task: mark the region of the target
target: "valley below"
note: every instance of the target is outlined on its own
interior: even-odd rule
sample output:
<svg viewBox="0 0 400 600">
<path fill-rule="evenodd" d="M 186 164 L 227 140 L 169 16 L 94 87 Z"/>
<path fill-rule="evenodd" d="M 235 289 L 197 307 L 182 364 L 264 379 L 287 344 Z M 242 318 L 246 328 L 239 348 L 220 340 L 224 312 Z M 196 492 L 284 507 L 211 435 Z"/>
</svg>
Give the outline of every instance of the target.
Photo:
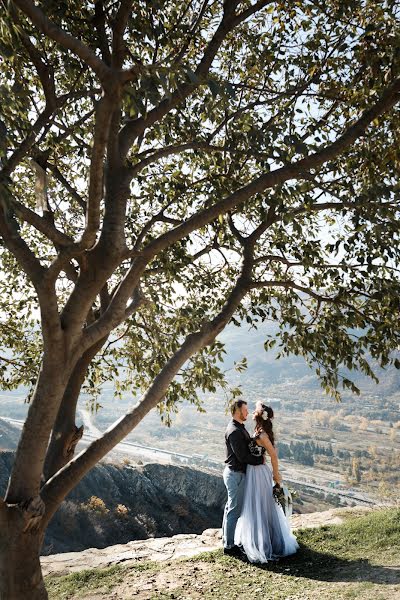
<svg viewBox="0 0 400 600">
<path fill-rule="evenodd" d="M 295 357 L 276 360 L 272 354 L 263 350 L 263 333 L 234 328 L 223 333 L 228 356 L 224 364 L 231 387 L 239 386 L 251 412 L 258 399 L 270 405 L 275 411 L 274 425 L 281 470 L 285 484 L 294 492 L 294 513 L 309 513 L 347 506 L 391 506 L 400 497 L 400 379 L 398 370 L 381 371 L 378 385 L 356 374 L 355 379 L 360 389 L 359 397 L 344 391 L 340 404 L 324 395 L 314 374 L 301 359 Z M 143 420 L 104 460 L 91 471 L 65 501 L 50 525 L 43 552 L 47 554 L 109 545 L 128 541 L 186 533 L 200 533 L 207 528 L 220 527 L 225 496 L 222 474 L 224 463 L 224 432 L 230 417 L 228 413 L 229 393 L 200 393 L 204 413 L 187 402 L 178 404 L 176 413 L 171 414 L 171 427 L 162 423 L 157 409 L 150 412 Z M 78 453 L 100 436 L 138 400 L 135 392 L 116 393 L 118 381 L 108 381 L 95 401 L 90 395 L 81 394 L 75 424 L 84 426 L 84 435 L 77 448 Z M 28 406 L 25 400 L 29 390 L 20 389 L 0 392 L 0 485 L 3 493 Z M 239 374 L 234 366 L 244 355 L 248 360 L 248 369 Z M 245 425 L 251 433 L 253 425 L 250 415 Z"/>
</svg>

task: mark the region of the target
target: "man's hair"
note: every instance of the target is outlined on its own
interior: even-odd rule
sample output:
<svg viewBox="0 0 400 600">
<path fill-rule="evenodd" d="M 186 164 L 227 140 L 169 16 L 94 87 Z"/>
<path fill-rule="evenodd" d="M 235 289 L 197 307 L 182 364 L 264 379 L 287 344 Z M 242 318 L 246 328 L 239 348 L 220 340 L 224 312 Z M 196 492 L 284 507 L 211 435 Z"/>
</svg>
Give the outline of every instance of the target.
<svg viewBox="0 0 400 600">
<path fill-rule="evenodd" d="M 240 409 L 243 405 L 247 405 L 247 402 L 244 400 L 240 399 L 233 402 L 230 407 L 232 416 L 233 416 L 236 411 L 236 410 Z"/>
</svg>

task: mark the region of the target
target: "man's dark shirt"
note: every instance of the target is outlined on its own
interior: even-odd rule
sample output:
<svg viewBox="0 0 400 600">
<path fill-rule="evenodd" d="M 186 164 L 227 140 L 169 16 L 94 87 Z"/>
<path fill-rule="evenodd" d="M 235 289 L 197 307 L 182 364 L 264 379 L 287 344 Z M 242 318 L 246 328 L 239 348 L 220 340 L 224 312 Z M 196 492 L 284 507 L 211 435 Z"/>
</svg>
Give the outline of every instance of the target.
<svg viewBox="0 0 400 600">
<path fill-rule="evenodd" d="M 247 464 L 258 465 L 263 464 L 263 457 L 251 454 L 248 445 L 251 439 L 249 434 L 245 428 L 244 425 L 232 419 L 227 428 L 225 433 L 226 453 L 226 458 L 225 462 L 231 470 L 236 471 L 246 472 Z"/>
</svg>

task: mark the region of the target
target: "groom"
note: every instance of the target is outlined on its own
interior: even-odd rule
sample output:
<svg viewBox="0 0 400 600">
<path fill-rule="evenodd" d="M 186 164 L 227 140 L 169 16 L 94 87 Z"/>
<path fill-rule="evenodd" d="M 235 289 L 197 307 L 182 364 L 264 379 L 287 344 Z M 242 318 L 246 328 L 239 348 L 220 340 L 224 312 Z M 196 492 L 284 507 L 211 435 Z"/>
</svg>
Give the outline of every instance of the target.
<svg viewBox="0 0 400 600">
<path fill-rule="evenodd" d="M 234 537 L 236 525 L 241 512 L 244 494 L 245 474 L 247 464 L 256 465 L 262 465 L 266 459 L 262 456 L 251 455 L 248 445 L 251 438 L 244 425 L 248 415 L 247 403 L 243 400 L 237 400 L 231 406 L 232 419 L 228 425 L 225 433 L 226 455 L 226 466 L 224 470 L 223 477 L 227 491 L 228 497 L 225 508 L 222 527 L 223 533 L 223 540 L 224 554 L 233 555 L 241 555 L 241 551 L 238 547 L 234 545 Z"/>
</svg>

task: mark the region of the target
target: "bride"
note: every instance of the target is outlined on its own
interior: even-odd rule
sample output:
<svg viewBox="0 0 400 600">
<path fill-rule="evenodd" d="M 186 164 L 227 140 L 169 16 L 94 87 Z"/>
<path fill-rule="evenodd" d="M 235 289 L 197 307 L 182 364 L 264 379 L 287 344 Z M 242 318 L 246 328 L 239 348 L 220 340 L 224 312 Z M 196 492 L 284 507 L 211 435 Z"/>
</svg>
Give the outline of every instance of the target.
<svg viewBox="0 0 400 600">
<path fill-rule="evenodd" d="M 241 546 L 251 563 L 262 563 L 295 553 L 299 547 L 295 537 L 291 532 L 290 525 L 281 506 L 275 500 L 273 494 L 273 480 L 277 484 L 281 484 L 281 476 L 278 469 L 278 459 L 274 444 L 274 437 L 272 425 L 273 409 L 258 401 L 252 418 L 256 421 L 254 435 L 250 443 L 250 451 L 255 454 L 261 454 L 268 453 L 271 460 L 271 467 L 267 464 L 255 466 L 247 465 L 243 506 L 235 531 L 235 545 Z"/>
</svg>

